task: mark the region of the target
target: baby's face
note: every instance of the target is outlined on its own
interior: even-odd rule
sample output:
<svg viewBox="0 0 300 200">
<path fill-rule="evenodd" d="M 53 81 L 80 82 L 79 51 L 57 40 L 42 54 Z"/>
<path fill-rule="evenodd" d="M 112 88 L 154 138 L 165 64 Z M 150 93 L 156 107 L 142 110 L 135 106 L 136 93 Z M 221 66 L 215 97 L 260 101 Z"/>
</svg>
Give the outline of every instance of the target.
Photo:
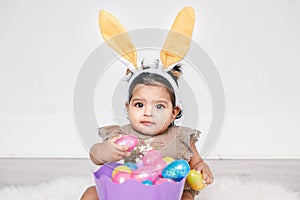
<svg viewBox="0 0 300 200">
<path fill-rule="evenodd" d="M 167 89 L 163 86 L 158 85 L 152 86 L 139 84 L 134 87 L 132 94 L 132 97 L 129 103 L 125 103 L 128 110 L 129 119 L 132 126 L 135 130 L 143 134 L 148 135 L 156 135 L 164 132 L 173 121 L 177 115 L 180 110 L 178 106 L 173 108 L 170 95 Z"/>
</svg>

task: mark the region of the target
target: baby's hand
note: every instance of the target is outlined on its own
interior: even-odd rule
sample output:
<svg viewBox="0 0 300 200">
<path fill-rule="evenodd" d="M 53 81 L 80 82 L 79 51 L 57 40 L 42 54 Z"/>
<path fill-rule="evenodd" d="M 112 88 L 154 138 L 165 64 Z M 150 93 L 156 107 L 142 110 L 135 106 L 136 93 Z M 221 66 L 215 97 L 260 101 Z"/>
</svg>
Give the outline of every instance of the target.
<svg viewBox="0 0 300 200">
<path fill-rule="evenodd" d="M 193 169 L 194 169 L 200 172 L 201 174 L 202 172 L 203 178 L 203 182 L 206 186 L 212 183 L 214 178 L 212 173 L 208 165 L 203 161 L 200 161 L 202 162 L 198 162 L 194 167 L 193 165 Z"/>
<path fill-rule="evenodd" d="M 122 135 L 118 135 L 118 136 L 113 137 L 101 143 L 98 143 L 94 145 L 91 149 L 90 153 L 92 158 L 92 156 L 101 163 L 103 164 L 109 162 L 115 162 L 120 160 L 126 157 L 130 156 L 130 152 L 128 152 L 129 146 L 119 145 L 115 143 L 116 141 L 122 137 Z"/>
</svg>

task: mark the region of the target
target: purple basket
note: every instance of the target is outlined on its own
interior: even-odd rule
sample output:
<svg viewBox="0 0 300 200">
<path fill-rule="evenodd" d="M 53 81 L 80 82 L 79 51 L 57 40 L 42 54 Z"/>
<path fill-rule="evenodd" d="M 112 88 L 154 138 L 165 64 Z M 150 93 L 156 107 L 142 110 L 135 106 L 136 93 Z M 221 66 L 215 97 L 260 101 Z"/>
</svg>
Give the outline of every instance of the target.
<svg viewBox="0 0 300 200">
<path fill-rule="evenodd" d="M 95 182 L 98 195 L 100 200 L 118 200 L 122 199 L 129 200 L 141 200 L 139 199 L 148 200 L 180 200 L 181 198 L 185 182 L 186 177 L 180 181 L 175 183 L 167 182 L 157 185 L 145 185 L 134 180 L 128 180 L 121 184 L 117 184 L 111 181 L 111 170 L 119 164 L 115 163 L 109 163 L 108 166 L 104 166 L 98 169 L 94 174 Z"/>
</svg>

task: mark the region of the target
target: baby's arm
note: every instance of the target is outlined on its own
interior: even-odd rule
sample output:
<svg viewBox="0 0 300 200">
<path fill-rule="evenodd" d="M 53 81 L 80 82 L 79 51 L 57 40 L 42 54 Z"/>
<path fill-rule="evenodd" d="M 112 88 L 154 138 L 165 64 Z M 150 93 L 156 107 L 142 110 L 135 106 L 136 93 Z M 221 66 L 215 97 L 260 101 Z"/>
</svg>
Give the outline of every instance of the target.
<svg viewBox="0 0 300 200">
<path fill-rule="evenodd" d="M 189 163 L 191 167 L 191 169 L 194 169 L 202 173 L 204 182 L 207 186 L 208 185 L 212 183 L 214 178 L 212 173 L 209 167 L 204 161 L 201 157 L 196 147 L 194 142 L 191 142 L 191 147 L 193 152 L 193 156 L 192 156 L 190 161 Z"/>
<path fill-rule="evenodd" d="M 118 135 L 118 136 L 113 137 L 103 142 L 94 144 L 91 148 L 89 154 L 91 159 L 94 164 L 99 165 L 106 164 L 104 163 L 118 161 L 124 158 L 125 157 L 130 156 L 130 152 L 126 151 L 130 148 L 127 146 L 119 145 L 115 143 L 116 141 L 122 137 L 122 135 Z"/>
</svg>

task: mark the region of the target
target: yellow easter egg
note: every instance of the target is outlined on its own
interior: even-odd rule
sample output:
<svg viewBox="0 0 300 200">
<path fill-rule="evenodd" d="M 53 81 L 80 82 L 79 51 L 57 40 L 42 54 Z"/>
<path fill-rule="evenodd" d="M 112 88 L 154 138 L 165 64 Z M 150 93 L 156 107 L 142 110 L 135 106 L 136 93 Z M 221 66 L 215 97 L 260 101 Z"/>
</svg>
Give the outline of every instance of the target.
<svg viewBox="0 0 300 200">
<path fill-rule="evenodd" d="M 162 160 L 163 160 L 168 164 L 169 164 L 175 160 L 171 157 L 163 157 Z"/>
<path fill-rule="evenodd" d="M 120 165 L 120 166 L 115 167 L 112 173 L 112 178 L 119 172 L 124 172 L 130 174 L 131 174 L 132 170 L 131 172 L 131 168 L 129 168 L 129 167 L 124 165 Z"/>
<path fill-rule="evenodd" d="M 187 177 L 187 180 L 192 189 L 196 190 L 197 191 L 202 190 L 205 186 L 205 184 L 203 182 L 203 177 L 201 173 L 199 173 L 195 170 L 190 170 L 190 171 Z"/>
</svg>

